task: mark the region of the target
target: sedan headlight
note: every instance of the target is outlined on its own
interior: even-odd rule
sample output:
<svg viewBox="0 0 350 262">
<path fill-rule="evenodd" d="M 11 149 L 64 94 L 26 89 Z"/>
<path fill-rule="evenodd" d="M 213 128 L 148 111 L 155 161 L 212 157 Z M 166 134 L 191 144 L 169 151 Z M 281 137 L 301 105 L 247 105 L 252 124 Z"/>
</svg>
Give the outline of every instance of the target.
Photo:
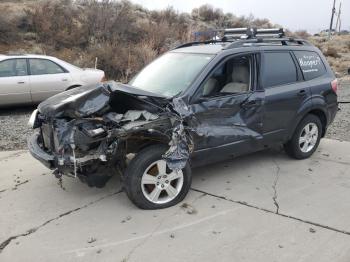
<svg viewBox="0 0 350 262">
<path fill-rule="evenodd" d="M 35 109 L 31 115 L 29 120 L 28 122 L 28 126 L 34 129 L 35 128 L 36 128 L 37 121 L 38 109 Z"/>
</svg>

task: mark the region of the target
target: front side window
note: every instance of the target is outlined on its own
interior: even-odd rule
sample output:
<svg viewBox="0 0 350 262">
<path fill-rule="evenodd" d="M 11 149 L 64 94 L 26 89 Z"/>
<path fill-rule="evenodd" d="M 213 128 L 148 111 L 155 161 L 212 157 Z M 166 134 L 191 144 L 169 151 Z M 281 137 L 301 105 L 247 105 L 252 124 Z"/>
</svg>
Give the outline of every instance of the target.
<svg viewBox="0 0 350 262">
<path fill-rule="evenodd" d="M 264 56 L 262 68 L 262 78 L 263 86 L 266 88 L 293 83 L 297 81 L 297 70 L 293 58 L 289 52 L 265 52 Z"/>
<path fill-rule="evenodd" d="M 37 75 L 56 74 L 65 73 L 65 71 L 59 66 L 55 63 L 51 61 L 43 59 L 30 59 L 30 69 L 31 75 Z"/>
<path fill-rule="evenodd" d="M 305 80 L 310 80 L 321 76 L 326 73 L 326 70 L 324 65 L 320 57 L 316 52 L 308 51 L 294 51 L 294 53 L 297 59 L 304 76 Z"/>
<path fill-rule="evenodd" d="M 217 67 L 214 71 L 205 81 L 201 89 L 201 95 L 204 97 L 208 97 L 225 95 L 230 94 L 238 94 L 247 92 L 250 90 L 251 80 L 251 56 L 242 56 L 238 57 L 232 58 Z"/>
<path fill-rule="evenodd" d="M 5 77 L 22 76 L 26 76 L 27 74 L 27 66 L 26 59 L 9 59 L 11 60 L 7 60 L 0 62 L 0 77 Z"/>
<path fill-rule="evenodd" d="M 172 53 L 168 53 L 162 56 L 147 66 L 128 83 L 137 88 L 168 97 L 174 96 L 187 89 L 201 71 L 209 62 L 213 57 L 213 55 L 184 53 Z"/>
</svg>

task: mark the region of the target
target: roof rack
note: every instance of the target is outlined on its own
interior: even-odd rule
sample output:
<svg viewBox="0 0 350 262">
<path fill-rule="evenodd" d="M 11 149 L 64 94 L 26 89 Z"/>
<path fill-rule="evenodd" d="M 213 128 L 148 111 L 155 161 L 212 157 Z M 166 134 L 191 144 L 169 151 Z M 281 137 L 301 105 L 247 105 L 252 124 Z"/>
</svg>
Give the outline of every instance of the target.
<svg viewBox="0 0 350 262">
<path fill-rule="evenodd" d="M 289 38 L 285 38 L 285 33 L 283 28 L 262 29 L 252 28 L 230 28 L 228 29 L 222 29 L 199 32 L 196 32 L 195 35 L 205 35 L 208 31 L 211 35 L 215 35 L 212 40 L 201 41 L 197 41 L 186 43 L 176 47 L 175 49 L 197 45 L 205 44 L 226 43 L 232 43 L 227 46 L 223 49 L 237 48 L 236 47 L 264 45 L 311 45 L 306 40 L 300 39 Z M 221 38 L 217 35 L 221 33 L 222 37 Z"/>
<path fill-rule="evenodd" d="M 241 39 L 262 38 L 266 37 L 273 38 L 281 38 L 285 36 L 284 29 L 282 28 L 261 29 L 253 28 L 231 28 L 229 29 L 224 29 L 223 31 L 224 35 L 223 38 L 228 40 L 231 39 Z"/>
</svg>

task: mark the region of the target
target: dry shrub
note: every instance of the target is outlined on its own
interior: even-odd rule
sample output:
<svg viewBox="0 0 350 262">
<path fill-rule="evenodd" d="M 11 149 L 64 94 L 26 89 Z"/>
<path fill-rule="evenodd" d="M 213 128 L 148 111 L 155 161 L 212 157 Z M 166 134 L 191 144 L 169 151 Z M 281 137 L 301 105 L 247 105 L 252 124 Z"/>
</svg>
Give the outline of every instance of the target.
<svg viewBox="0 0 350 262">
<path fill-rule="evenodd" d="M 164 10 L 150 11 L 145 9 L 126 0 L 54 0 L 26 1 L 21 4 L 14 4 L 19 11 L 11 11 L 12 18 L 16 13 L 16 22 L 12 21 L 4 11 L 0 16 L 0 50 L 6 49 L 2 47 L 3 43 L 9 44 L 6 50 L 22 50 L 56 56 L 65 60 L 84 67 L 93 67 L 96 56 L 98 60 L 98 67 L 104 70 L 109 78 L 127 81 L 140 69 L 159 55 L 181 43 L 191 41 L 195 32 L 209 29 L 235 27 L 246 27 L 251 26 L 261 28 L 279 27 L 274 25 L 267 19 L 258 19 L 251 15 L 238 17 L 231 13 L 225 13 L 220 9 L 205 5 L 193 10 L 191 14 L 181 13 L 170 7 Z M 19 41 L 22 38 L 24 42 Z"/>
<path fill-rule="evenodd" d="M 329 46 L 324 50 L 324 55 L 327 56 L 333 57 L 335 58 L 339 58 L 340 56 L 336 48 Z"/>
<path fill-rule="evenodd" d="M 10 17 L 8 17 L 6 13 L 2 13 L 0 16 L 0 43 L 5 44 L 9 44 L 13 42 L 18 41 L 19 38 L 18 31 L 14 22 Z"/>
<path fill-rule="evenodd" d="M 308 39 L 311 35 L 305 30 L 299 30 L 294 32 L 293 31 L 292 36 L 297 38 Z"/>
<path fill-rule="evenodd" d="M 89 48 L 83 59 L 80 59 L 79 64 L 86 67 L 93 67 L 96 56 L 98 58 L 98 62 L 97 66 L 105 71 L 107 77 L 111 79 L 115 79 L 126 83 L 129 80 L 143 67 L 154 59 L 158 54 L 156 50 L 152 49 L 152 45 L 150 43 L 144 42 L 134 45 L 127 45 L 118 42 L 112 43 L 105 42 L 96 45 Z"/>
<path fill-rule="evenodd" d="M 32 8 L 34 9 L 27 10 L 28 19 L 32 22 L 33 31 L 37 34 L 39 41 L 53 46 L 57 49 L 64 47 L 71 47 L 78 46 L 83 47 L 87 45 L 88 41 L 87 28 L 81 15 L 81 11 L 78 6 L 74 4 L 71 0 L 50 0 L 52 1 L 40 2 Z"/>
<path fill-rule="evenodd" d="M 192 16 L 195 20 L 196 19 L 207 22 L 210 21 L 218 20 L 224 15 L 222 10 L 218 8 L 214 8 L 213 6 L 206 4 L 192 10 Z"/>
<path fill-rule="evenodd" d="M 350 52 L 350 41 L 346 41 L 345 44 L 345 45 Z"/>
</svg>

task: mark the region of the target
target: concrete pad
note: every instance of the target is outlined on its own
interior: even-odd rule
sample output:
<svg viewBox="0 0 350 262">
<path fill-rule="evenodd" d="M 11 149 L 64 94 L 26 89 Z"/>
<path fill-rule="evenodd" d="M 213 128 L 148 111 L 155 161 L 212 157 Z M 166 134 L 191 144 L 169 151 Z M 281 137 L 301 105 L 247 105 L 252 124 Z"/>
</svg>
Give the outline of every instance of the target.
<svg viewBox="0 0 350 262">
<path fill-rule="evenodd" d="M 350 143 L 324 139 L 316 153 L 310 159 L 302 160 L 291 159 L 282 152 L 270 151 L 261 152 L 236 159 L 230 162 L 217 164 L 197 170 L 199 175 L 194 177 L 193 188 L 232 200 L 245 202 L 249 204 L 277 212 L 276 202 L 279 207 L 279 213 L 322 224 L 350 232 L 350 201 L 346 201 L 350 198 Z"/>
<path fill-rule="evenodd" d="M 183 203 L 165 210 L 147 211 L 138 209 L 129 201 L 124 193 L 117 193 L 121 186 L 117 177 L 113 178 L 104 189 L 93 189 L 71 178 L 63 178 L 63 190 L 47 169 L 25 152 L 0 152 L 0 261 L 206 261 L 333 261 L 350 262 L 350 229 L 349 212 L 350 158 L 350 143 L 323 139 L 319 150 L 312 158 L 301 161 L 289 159 L 284 153 L 270 150 L 205 167 L 193 171 L 193 188 Z"/>
</svg>

